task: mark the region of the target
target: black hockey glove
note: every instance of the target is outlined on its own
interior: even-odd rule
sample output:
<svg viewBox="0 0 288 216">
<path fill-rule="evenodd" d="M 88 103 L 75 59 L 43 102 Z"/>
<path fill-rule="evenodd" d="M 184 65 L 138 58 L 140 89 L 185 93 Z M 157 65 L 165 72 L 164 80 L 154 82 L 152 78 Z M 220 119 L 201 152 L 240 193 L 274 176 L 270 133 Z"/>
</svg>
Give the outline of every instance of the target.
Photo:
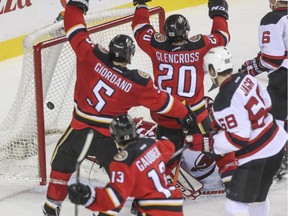
<svg viewBox="0 0 288 216">
<path fill-rule="evenodd" d="M 196 121 L 196 115 L 191 111 L 193 110 L 191 110 L 189 105 L 186 105 L 186 106 L 188 110 L 188 114 L 184 118 L 179 120 L 180 123 L 183 129 L 184 133 L 188 133 L 196 128 L 198 129 L 198 127 Z"/>
<path fill-rule="evenodd" d="M 226 0 L 209 0 L 208 4 L 209 12 L 209 16 L 212 20 L 214 16 L 220 16 L 228 20 L 229 17 L 228 12 L 228 2 L 227 4 Z"/>
<path fill-rule="evenodd" d="M 87 185 L 85 185 L 80 183 L 78 184 L 73 184 L 68 187 L 68 192 L 70 201 L 73 203 L 82 205 L 87 206 L 91 205 L 94 202 L 95 198 L 95 190 Z"/>
<path fill-rule="evenodd" d="M 82 9 L 85 14 L 88 10 L 89 6 L 89 0 L 71 0 L 66 4 L 70 5 L 74 5 Z"/>
<path fill-rule="evenodd" d="M 133 0 L 133 5 L 135 6 L 140 4 L 144 4 L 152 0 Z"/>
</svg>

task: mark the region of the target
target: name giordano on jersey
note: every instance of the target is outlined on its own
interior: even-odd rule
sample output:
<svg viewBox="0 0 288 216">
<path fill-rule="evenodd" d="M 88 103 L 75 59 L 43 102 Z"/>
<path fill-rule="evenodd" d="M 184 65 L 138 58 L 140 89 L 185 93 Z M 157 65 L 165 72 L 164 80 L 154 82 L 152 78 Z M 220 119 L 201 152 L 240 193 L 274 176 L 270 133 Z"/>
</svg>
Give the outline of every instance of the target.
<svg viewBox="0 0 288 216">
<path fill-rule="evenodd" d="M 100 63 L 97 63 L 94 69 L 95 71 L 108 81 L 116 86 L 126 92 L 128 92 L 130 91 L 132 87 L 132 83 L 128 82 L 127 81 L 122 79 L 122 78 L 117 76 L 117 74 L 116 74 Z"/>
</svg>

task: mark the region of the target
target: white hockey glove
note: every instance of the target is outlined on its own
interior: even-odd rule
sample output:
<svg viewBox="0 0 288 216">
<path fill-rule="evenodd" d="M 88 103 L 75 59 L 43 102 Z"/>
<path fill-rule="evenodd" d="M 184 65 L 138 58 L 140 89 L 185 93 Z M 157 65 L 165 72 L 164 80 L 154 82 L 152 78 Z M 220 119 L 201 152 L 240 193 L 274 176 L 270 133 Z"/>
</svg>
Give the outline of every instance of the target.
<svg viewBox="0 0 288 216">
<path fill-rule="evenodd" d="M 70 201 L 75 204 L 83 205 L 86 207 L 90 206 L 95 200 L 96 196 L 96 192 L 95 192 L 94 188 L 90 187 L 90 186 L 80 183 L 78 184 L 73 184 L 68 187 L 68 192 Z"/>
<path fill-rule="evenodd" d="M 85 14 L 88 10 L 89 6 L 89 0 L 68 0 L 70 1 L 66 4 L 69 5 L 74 5 L 82 9 Z"/>
</svg>

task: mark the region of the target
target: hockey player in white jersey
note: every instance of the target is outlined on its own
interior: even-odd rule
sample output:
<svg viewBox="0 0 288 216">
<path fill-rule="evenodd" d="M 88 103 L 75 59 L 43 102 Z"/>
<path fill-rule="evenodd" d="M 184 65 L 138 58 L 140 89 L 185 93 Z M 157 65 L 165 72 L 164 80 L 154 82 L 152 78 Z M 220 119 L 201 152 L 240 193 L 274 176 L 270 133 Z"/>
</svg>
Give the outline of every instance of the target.
<svg viewBox="0 0 288 216">
<path fill-rule="evenodd" d="M 284 150 L 283 148 L 288 138 L 288 136 L 284 129 L 276 123 L 273 117 L 269 112 L 271 105 L 271 100 L 267 90 L 261 86 L 255 78 L 249 74 L 237 73 L 232 75 L 233 67 L 231 55 L 227 48 L 223 47 L 218 47 L 210 50 L 204 58 L 204 65 L 212 80 L 219 88 L 219 92 L 215 99 L 213 106 L 213 112 L 216 122 L 221 126 L 221 130 L 216 133 L 202 136 L 204 137 L 193 141 L 193 148 L 196 150 L 202 149 L 205 154 L 213 156 L 225 154 L 229 152 L 235 152 L 238 162 L 238 166 L 234 173 L 230 182 L 226 184 L 226 195 L 225 208 L 228 216 L 234 216 L 238 215 L 245 216 L 267 216 L 269 211 L 269 203 L 267 195 L 275 174 L 280 166 Z"/>
<path fill-rule="evenodd" d="M 266 14 L 261 20 L 258 32 L 259 43 L 260 51 L 254 59 L 246 61 L 239 70 L 239 72 L 246 73 L 255 76 L 263 72 L 268 72 L 268 78 L 269 80 L 267 88 L 272 101 L 272 106 L 270 113 L 273 115 L 277 122 L 284 126 L 287 132 L 287 109 L 288 111 L 287 102 L 287 84 L 288 62 L 287 54 L 288 52 L 288 33 L 287 12 L 288 0 L 268 0 L 272 11 Z M 287 158 L 288 150 L 286 145 L 286 150 L 281 167 L 274 178 L 281 181 L 287 172 Z"/>
<path fill-rule="evenodd" d="M 288 0 L 269 0 L 271 11 L 264 16 L 261 20 L 258 32 L 259 45 L 260 51 L 254 59 L 246 61 L 239 70 L 240 72 L 249 74 L 255 76 L 263 72 L 268 72 L 269 83 L 267 89 L 270 95 L 272 102 L 272 107 L 271 112 L 276 120 L 281 122 L 284 127 L 284 122 L 287 118 L 287 80 L 288 60 L 287 56 L 288 48 L 288 34 L 287 11 Z"/>
</svg>

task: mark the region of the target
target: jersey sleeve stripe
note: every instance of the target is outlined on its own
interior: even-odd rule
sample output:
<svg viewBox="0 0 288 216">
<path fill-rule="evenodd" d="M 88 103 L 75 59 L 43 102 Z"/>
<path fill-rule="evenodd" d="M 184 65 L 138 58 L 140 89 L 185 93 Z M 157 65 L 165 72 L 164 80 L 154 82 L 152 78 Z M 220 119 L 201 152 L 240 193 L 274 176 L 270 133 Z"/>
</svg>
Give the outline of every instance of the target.
<svg viewBox="0 0 288 216">
<path fill-rule="evenodd" d="M 66 37 L 67 37 L 69 41 L 79 32 L 82 31 L 86 31 L 86 27 L 82 24 L 78 24 L 76 25 L 71 27 L 71 28 L 66 31 Z"/>
<path fill-rule="evenodd" d="M 165 211 L 182 212 L 184 200 L 182 199 L 162 199 L 154 200 L 150 199 L 152 200 L 144 200 L 138 201 L 139 206 L 143 209 L 146 210 L 150 210 Z"/>
<path fill-rule="evenodd" d="M 74 105 L 74 117 L 77 119 L 90 125 L 106 127 L 109 127 L 109 125 L 111 122 L 113 117 L 107 116 L 108 117 L 102 116 L 90 115 L 85 113 L 78 109 L 77 104 L 76 102 Z"/>
<path fill-rule="evenodd" d="M 118 199 L 118 197 L 122 197 L 118 194 L 117 196 L 116 194 L 112 188 L 108 187 L 107 186 L 106 191 L 107 193 L 110 198 L 110 199 L 113 204 L 115 208 L 121 205 L 121 200 Z"/>
<path fill-rule="evenodd" d="M 246 146 L 240 150 L 236 152 L 236 157 L 240 159 L 241 158 L 247 157 L 259 151 L 271 142 L 271 141 L 275 136 L 279 130 L 279 127 L 276 122 L 273 121 L 268 127 L 267 129 L 266 129 L 261 133 L 254 139 L 251 141 L 249 141 L 249 145 Z"/>
<path fill-rule="evenodd" d="M 174 103 L 174 97 L 173 97 L 169 94 L 167 92 L 167 99 L 164 105 L 160 110 L 161 111 L 156 112 L 159 114 L 163 114 L 167 113 L 171 110 Z"/>
<path fill-rule="evenodd" d="M 278 68 L 282 63 L 286 56 L 282 55 L 284 56 L 271 56 L 266 54 L 262 54 L 260 58 L 262 65 L 264 65 L 264 67 L 266 67 L 270 68 L 270 67 L 274 68 Z"/>
<path fill-rule="evenodd" d="M 225 47 L 228 43 L 230 39 L 230 37 L 228 33 L 220 30 L 216 31 L 219 33 L 220 33 L 224 40 L 225 41 L 225 45 L 224 45 Z"/>
<path fill-rule="evenodd" d="M 226 131 L 225 130 L 225 135 L 228 141 L 233 145 L 238 148 L 242 148 L 248 144 L 248 140 L 250 139 L 246 138 L 243 138 L 236 135 L 228 132 Z"/>
</svg>

